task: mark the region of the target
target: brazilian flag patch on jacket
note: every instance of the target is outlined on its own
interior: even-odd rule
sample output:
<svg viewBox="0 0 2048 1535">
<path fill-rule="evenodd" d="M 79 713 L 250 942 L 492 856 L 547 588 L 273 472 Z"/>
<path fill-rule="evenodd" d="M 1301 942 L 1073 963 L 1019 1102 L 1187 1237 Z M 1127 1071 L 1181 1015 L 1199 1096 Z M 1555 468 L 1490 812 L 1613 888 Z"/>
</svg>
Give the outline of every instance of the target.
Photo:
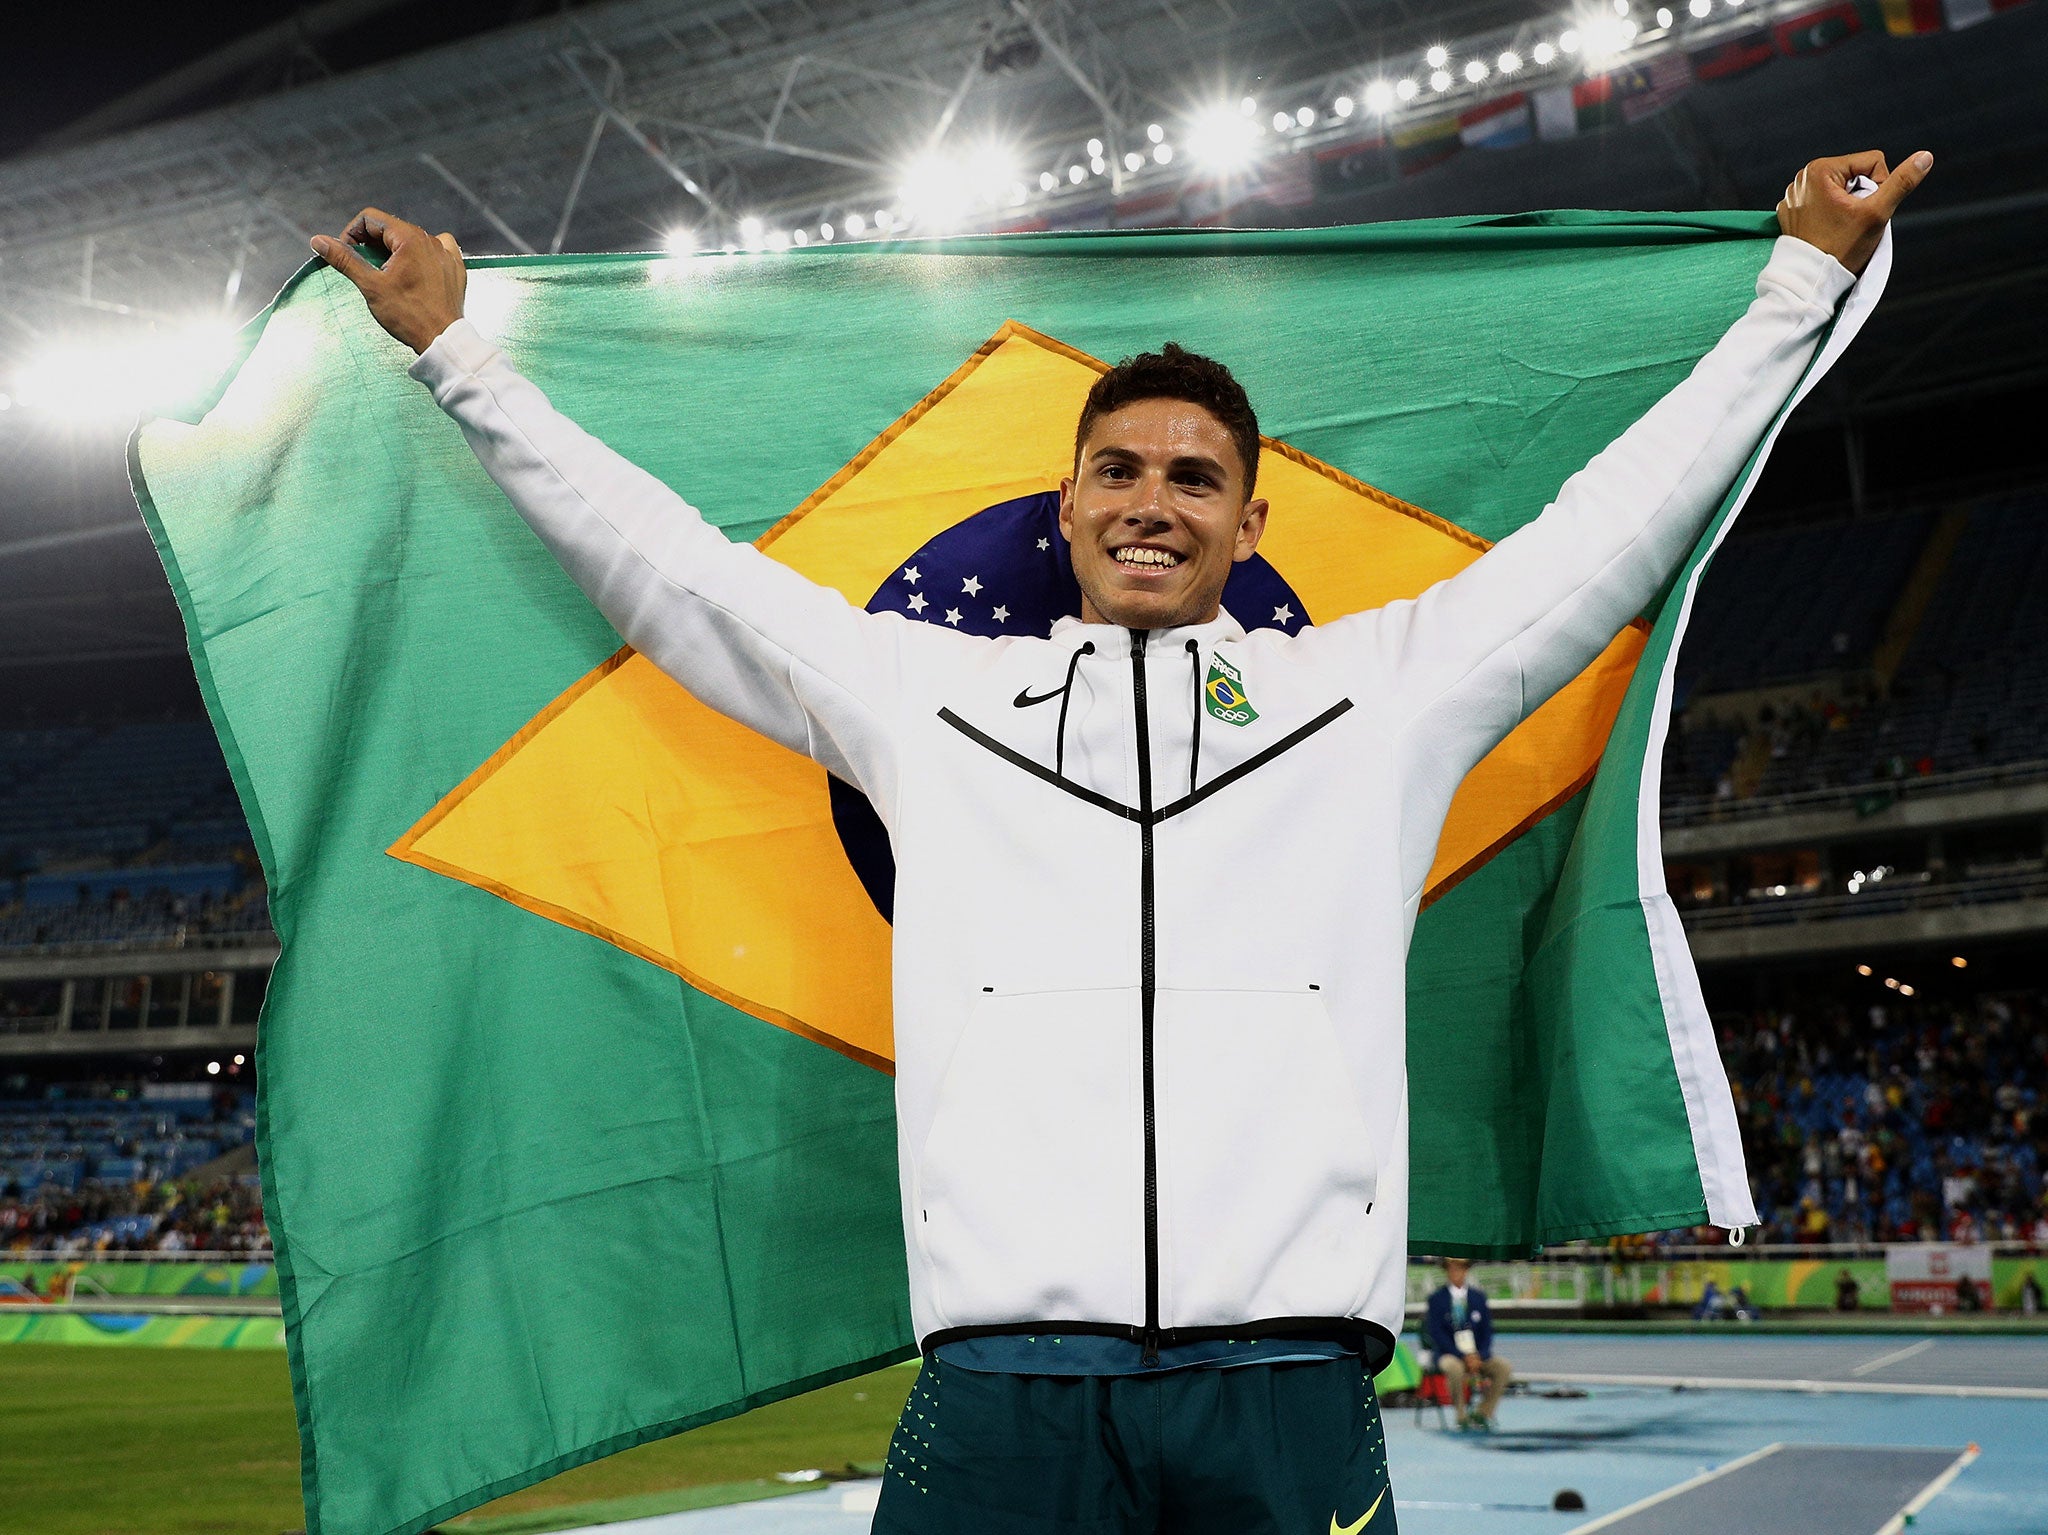
<svg viewBox="0 0 2048 1535">
<path fill-rule="evenodd" d="M 1248 699 L 1242 673 L 1219 657 L 1214 657 L 1205 685 L 1207 712 L 1216 719 L 1241 726 L 1251 723 L 1259 717 Z"/>
</svg>

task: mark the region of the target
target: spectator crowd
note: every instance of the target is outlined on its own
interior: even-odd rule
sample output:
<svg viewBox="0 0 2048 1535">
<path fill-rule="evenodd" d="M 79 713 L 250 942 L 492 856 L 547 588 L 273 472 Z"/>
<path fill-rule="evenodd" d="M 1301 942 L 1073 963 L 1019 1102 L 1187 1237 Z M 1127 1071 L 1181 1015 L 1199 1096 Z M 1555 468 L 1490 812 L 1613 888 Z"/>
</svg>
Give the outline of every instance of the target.
<svg viewBox="0 0 2048 1535">
<path fill-rule="evenodd" d="M 2041 1170 L 2048 1157 L 2048 1108 L 2039 1097 L 2048 1073 L 2048 994 L 2037 990 L 1952 1000 L 1818 1001 L 1805 1009 L 1767 1008 L 1721 1020 L 1721 1048 L 1734 1091 L 1765 1242 L 2026 1241 L 2048 1244 L 2048 1209 Z"/>
<path fill-rule="evenodd" d="M 255 1175 L 199 1181 L 190 1179 L 117 1186 L 91 1183 L 74 1192 L 50 1185 L 28 1194 L 17 1181 L 0 1185 L 0 1254 L 9 1250 L 60 1251 L 80 1254 L 111 1252 L 172 1252 L 269 1253 L 270 1243 Z"/>
</svg>

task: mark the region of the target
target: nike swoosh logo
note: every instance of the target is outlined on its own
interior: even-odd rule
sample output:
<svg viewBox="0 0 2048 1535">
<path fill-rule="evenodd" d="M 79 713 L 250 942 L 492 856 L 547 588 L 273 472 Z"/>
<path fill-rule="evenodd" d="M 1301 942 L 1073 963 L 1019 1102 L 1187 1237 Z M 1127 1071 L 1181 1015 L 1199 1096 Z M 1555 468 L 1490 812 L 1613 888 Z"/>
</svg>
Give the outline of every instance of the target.
<svg viewBox="0 0 2048 1535">
<path fill-rule="evenodd" d="M 1331 1535 L 1357 1535 L 1372 1520 L 1385 1497 L 1388 1489 L 1384 1488 L 1365 1513 L 1354 1523 L 1347 1525 L 1340 1525 L 1334 1512 L 1331 1517 L 1330 1528 Z"/>
<path fill-rule="evenodd" d="M 1020 708 L 1029 707 L 1061 696 L 1065 689 L 1056 689 L 1040 695 L 1032 696 L 1027 688 L 1021 690 L 1013 700 L 1013 707 Z"/>
</svg>

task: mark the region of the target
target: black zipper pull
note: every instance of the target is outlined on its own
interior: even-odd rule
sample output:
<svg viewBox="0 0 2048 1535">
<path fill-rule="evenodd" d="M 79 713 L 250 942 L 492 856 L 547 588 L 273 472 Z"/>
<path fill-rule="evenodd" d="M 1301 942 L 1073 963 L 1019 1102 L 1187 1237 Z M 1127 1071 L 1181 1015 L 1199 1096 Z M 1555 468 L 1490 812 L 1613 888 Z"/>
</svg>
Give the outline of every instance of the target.
<svg viewBox="0 0 2048 1535">
<path fill-rule="evenodd" d="M 1143 1333 L 1141 1363 L 1145 1368 L 1156 1368 L 1160 1362 L 1160 1334 L 1155 1330 L 1148 1329 Z"/>
</svg>

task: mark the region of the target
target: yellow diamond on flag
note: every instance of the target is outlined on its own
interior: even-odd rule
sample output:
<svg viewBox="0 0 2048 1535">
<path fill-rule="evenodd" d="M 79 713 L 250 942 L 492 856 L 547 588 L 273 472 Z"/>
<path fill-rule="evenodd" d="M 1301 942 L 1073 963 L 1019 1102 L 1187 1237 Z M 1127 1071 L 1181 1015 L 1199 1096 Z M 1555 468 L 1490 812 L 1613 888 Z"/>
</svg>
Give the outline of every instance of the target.
<svg viewBox="0 0 2048 1535">
<path fill-rule="evenodd" d="M 742 1010 L 884 1070 L 891 1068 L 890 929 L 856 876 L 834 823 L 825 770 L 708 708 L 628 647 L 558 697 L 393 845 L 391 853 L 624 948 Z M 905 556 L 998 502 L 1055 490 L 1070 466 L 1074 422 L 1103 363 L 1012 321 L 758 542 L 765 553 L 863 607 Z M 1417 594 L 1478 558 L 1486 542 L 1279 442 L 1265 439 L 1258 488 L 1273 507 L 1260 552 L 1320 623 Z M 1645 640 L 1640 625 L 1627 627 L 1583 674 L 1530 717 L 1472 771 L 1454 798 L 1425 898 L 1440 896 L 1585 785 L 1595 767 Z"/>
</svg>

